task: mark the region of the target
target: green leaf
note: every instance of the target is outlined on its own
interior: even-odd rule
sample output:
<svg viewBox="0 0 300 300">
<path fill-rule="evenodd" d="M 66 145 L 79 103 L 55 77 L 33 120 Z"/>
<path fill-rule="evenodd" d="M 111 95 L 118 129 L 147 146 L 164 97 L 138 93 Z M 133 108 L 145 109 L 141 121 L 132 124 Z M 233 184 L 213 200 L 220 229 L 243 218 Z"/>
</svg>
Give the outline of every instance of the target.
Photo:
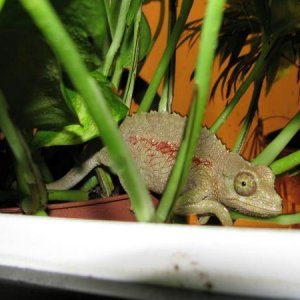
<svg viewBox="0 0 300 300">
<path fill-rule="evenodd" d="M 110 38 L 105 8 L 103 0 L 52 0 L 51 2 L 59 15 L 71 37 L 75 42 L 82 57 L 82 58 L 89 68 L 92 69 L 100 65 L 107 52 L 110 42 Z M 36 27 L 28 16 L 24 11 L 17 0 L 8 0 L 5 4 L 1 13 L 0 24 L 0 29 L 14 28 L 24 31 L 31 31 L 40 34 Z"/>
<path fill-rule="evenodd" d="M 0 30 L 0 37 L 1 41 L 0 54 L 0 87 L 8 102 L 10 113 L 15 123 L 22 128 L 57 129 L 77 121 L 76 117 L 71 108 L 67 106 L 60 91 L 61 71 L 55 57 L 45 42 L 36 34 L 27 32 L 23 32 L 16 29 L 12 30 Z"/>
<path fill-rule="evenodd" d="M 81 143 L 87 141 L 100 135 L 96 125 L 89 114 L 82 98 L 77 92 L 66 87 L 64 88 L 66 96 L 72 104 L 73 108 L 77 113 L 79 120 L 79 124 L 65 126 L 62 130 L 58 131 L 38 131 L 32 141 L 32 147 L 45 147 L 61 145 L 72 145 Z M 121 101 L 117 95 L 113 93 L 111 83 L 99 72 L 94 71 L 91 75 L 94 77 L 101 88 L 105 98 L 108 102 L 114 118 L 117 122 L 121 120 L 126 116 L 128 109 Z"/>
<path fill-rule="evenodd" d="M 276 48 L 273 54 L 272 52 L 272 58 L 268 60 L 268 67 L 266 73 L 266 94 L 268 94 L 271 89 L 272 86 L 276 79 L 278 71 L 279 71 L 281 57 L 281 53 L 277 53 Z"/>
<path fill-rule="evenodd" d="M 104 0 L 106 12 L 107 22 L 108 22 L 111 34 L 112 39 L 113 38 L 116 28 L 117 22 L 119 15 L 121 1 L 117 0 Z"/>
<path fill-rule="evenodd" d="M 114 87 L 113 86 L 109 80 L 104 76 L 100 70 L 101 69 L 98 69 L 90 73 L 90 74 L 96 81 L 101 88 L 103 94 L 111 109 L 112 114 L 115 120 L 119 121 L 125 118 L 128 112 L 128 107 L 124 104 L 123 103 L 120 97 L 113 92 Z"/>
<path fill-rule="evenodd" d="M 14 159 L 16 176 L 18 188 L 18 195 L 21 201 L 21 206 L 24 212 L 28 214 L 32 214 L 44 207 L 47 202 L 47 195 L 40 171 L 33 160 L 32 155 L 27 144 L 20 131 L 15 125 L 8 111 L 6 102 L 0 90 L 0 127 L 6 137 L 9 146 L 12 152 Z"/>
<path fill-rule="evenodd" d="M 57 130 L 69 124 L 79 123 L 75 115 L 65 102 L 60 89 L 61 83 L 61 66 L 41 36 L 35 25 L 24 11 L 17 0 L 5 1 L 0 20 L 0 36 L 1 40 L 0 57 L 1 81 L 0 86 L 9 104 L 10 112 L 15 122 L 22 128 L 30 128 L 34 127 L 45 130 Z M 100 66 L 110 44 L 110 39 L 103 0 L 51 0 L 52 3 L 59 14 L 72 38 L 76 43 L 82 58 L 88 67 L 92 70 Z"/>
<path fill-rule="evenodd" d="M 138 10 L 142 4 L 142 0 L 134 0 L 136 1 L 131 1 L 130 8 L 127 18 L 127 26 L 130 26 L 132 23 L 135 17 Z"/>
<path fill-rule="evenodd" d="M 111 41 L 104 2 L 103 0 L 57 0 L 52 0 L 51 2 L 59 15 L 69 33 L 76 44 L 83 60 L 90 70 L 92 70 L 98 67 L 102 64 Z"/>
</svg>

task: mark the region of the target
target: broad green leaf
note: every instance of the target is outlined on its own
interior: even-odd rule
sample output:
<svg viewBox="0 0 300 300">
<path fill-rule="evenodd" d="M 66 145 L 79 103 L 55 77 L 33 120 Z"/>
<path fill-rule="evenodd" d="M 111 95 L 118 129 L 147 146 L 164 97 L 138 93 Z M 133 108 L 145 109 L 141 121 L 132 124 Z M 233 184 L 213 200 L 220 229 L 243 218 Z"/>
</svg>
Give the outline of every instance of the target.
<svg viewBox="0 0 300 300">
<path fill-rule="evenodd" d="M 84 61 L 90 69 L 97 68 L 104 58 L 110 43 L 110 38 L 107 21 L 105 8 L 103 0 L 51 0 L 51 3 L 56 10 L 58 14 L 72 38 L 75 41 Z M 10 0 L 5 2 L 5 4 L 1 13 L 0 24 L 0 30 L 10 28 L 18 29 L 24 31 L 35 32 L 40 35 L 40 33 L 28 15 L 23 9 L 17 0 Z"/>
<path fill-rule="evenodd" d="M 72 113 L 71 107 L 68 107 L 64 100 L 60 90 L 61 72 L 55 57 L 49 48 L 39 36 L 33 33 L 23 32 L 16 30 L 0 30 L 0 37 L 1 41 L 0 54 L 0 88 L 3 92 L 8 103 L 11 116 L 16 124 L 22 128 L 57 129 L 77 121 L 75 114 Z"/>
<path fill-rule="evenodd" d="M 77 114 L 79 119 L 79 124 L 65 126 L 61 131 L 38 131 L 33 139 L 32 144 L 35 147 L 45 147 L 61 145 L 72 145 L 81 143 L 87 141 L 100 135 L 96 126 L 89 114 L 86 107 L 83 102 L 82 97 L 76 92 L 66 87 L 65 88 L 65 93 L 67 98 L 68 98 Z M 99 72 L 95 72 L 91 74 L 99 84 L 106 99 L 109 103 L 114 119 L 118 122 L 126 116 L 128 109 L 121 101 L 117 95 L 113 93 L 111 83 Z"/>
<path fill-rule="evenodd" d="M 60 90 L 61 82 L 61 67 L 36 28 L 17 0 L 5 1 L 0 20 L 0 36 L 1 40 L 0 57 L 1 82 L 0 87 L 9 103 L 11 115 L 20 127 L 25 128 L 35 127 L 39 129 L 56 130 L 70 124 L 79 122 L 65 102 Z M 84 61 L 91 70 L 99 67 L 110 43 L 110 38 L 108 34 L 105 10 L 103 0 L 53 0 L 51 1 L 72 37 L 76 43 Z"/>
<path fill-rule="evenodd" d="M 72 38 L 76 43 L 84 61 L 90 70 L 92 70 L 100 66 L 105 56 L 111 41 L 104 2 L 103 0 L 52 0 L 51 2 L 55 8 Z"/>
</svg>

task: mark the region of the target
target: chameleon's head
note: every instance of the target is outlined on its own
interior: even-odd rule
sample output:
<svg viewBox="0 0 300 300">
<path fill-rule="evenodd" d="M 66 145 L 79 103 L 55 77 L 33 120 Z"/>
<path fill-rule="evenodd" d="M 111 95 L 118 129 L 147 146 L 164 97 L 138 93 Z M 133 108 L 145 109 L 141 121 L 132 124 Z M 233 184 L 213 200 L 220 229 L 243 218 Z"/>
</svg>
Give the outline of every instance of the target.
<svg viewBox="0 0 300 300">
<path fill-rule="evenodd" d="M 258 216 L 264 216 L 266 217 L 276 215 L 282 213 L 282 199 L 277 193 L 274 188 L 274 183 L 275 177 L 272 172 L 271 169 L 265 166 L 254 166 L 249 163 L 249 165 L 235 173 L 227 174 L 223 174 L 225 178 L 225 187 L 226 192 L 220 198 L 224 205 L 249 215 Z"/>
</svg>

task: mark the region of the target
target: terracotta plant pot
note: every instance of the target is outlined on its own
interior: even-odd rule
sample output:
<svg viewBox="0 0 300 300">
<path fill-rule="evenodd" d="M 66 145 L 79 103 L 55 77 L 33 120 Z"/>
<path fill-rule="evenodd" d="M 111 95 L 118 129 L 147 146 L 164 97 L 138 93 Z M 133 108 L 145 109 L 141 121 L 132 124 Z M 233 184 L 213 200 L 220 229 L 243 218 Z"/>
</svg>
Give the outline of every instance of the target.
<svg viewBox="0 0 300 300">
<path fill-rule="evenodd" d="M 82 219 L 101 220 L 128 221 L 136 221 L 135 215 L 131 209 L 130 199 L 129 201 L 128 195 L 124 194 L 126 195 L 121 195 L 105 198 L 79 202 L 72 202 L 53 204 L 48 204 L 47 207 L 48 215 L 51 217 L 78 218 Z M 12 208 L 4 208 L 0 209 L 0 213 L 18 214 L 22 214 L 22 210 L 17 207 Z M 156 206 L 158 204 L 158 200 L 156 198 L 152 197 L 153 204 Z"/>
</svg>

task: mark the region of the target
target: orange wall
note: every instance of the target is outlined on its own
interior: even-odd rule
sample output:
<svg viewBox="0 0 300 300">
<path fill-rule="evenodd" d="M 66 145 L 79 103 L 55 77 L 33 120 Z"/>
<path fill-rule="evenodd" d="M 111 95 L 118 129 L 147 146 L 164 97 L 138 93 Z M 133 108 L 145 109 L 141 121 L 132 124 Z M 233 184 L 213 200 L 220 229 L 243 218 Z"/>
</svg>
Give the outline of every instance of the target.
<svg viewBox="0 0 300 300">
<path fill-rule="evenodd" d="M 267 134 L 284 126 L 287 122 L 300 108 L 300 101 L 298 101 L 299 93 L 299 84 L 296 83 L 296 68 L 290 70 L 287 76 L 275 84 L 268 96 L 262 96 L 259 107 L 259 117 L 266 120 L 263 123 L 263 133 Z M 186 115 L 192 95 L 193 87 L 193 83 L 189 79 L 195 65 L 199 44 L 190 49 L 186 42 L 184 45 L 177 50 L 177 58 L 175 88 L 173 110 Z M 228 147 L 232 147 L 239 131 L 239 124 L 247 109 L 252 91 L 248 91 L 242 102 L 237 105 L 230 117 L 222 128 L 218 131 L 218 135 Z M 166 34 L 167 16 L 165 16 L 162 32 L 151 52 L 141 74 L 149 82 L 163 52 L 166 42 Z M 224 107 L 226 102 L 221 96 L 219 91 L 214 100 L 208 104 L 205 116 L 204 123 L 208 127 L 212 124 Z M 144 7 L 144 12 L 150 24 L 153 32 L 158 22 L 160 5 L 158 1 L 152 1 Z M 203 16 L 205 7 L 204 1 L 195 1 L 190 15 L 188 20 L 194 20 Z M 214 70 L 213 81 L 217 78 L 220 71 L 216 63 Z M 253 124 L 251 131 L 252 131 L 257 124 Z M 249 149 L 244 154 L 248 155 Z"/>
</svg>

